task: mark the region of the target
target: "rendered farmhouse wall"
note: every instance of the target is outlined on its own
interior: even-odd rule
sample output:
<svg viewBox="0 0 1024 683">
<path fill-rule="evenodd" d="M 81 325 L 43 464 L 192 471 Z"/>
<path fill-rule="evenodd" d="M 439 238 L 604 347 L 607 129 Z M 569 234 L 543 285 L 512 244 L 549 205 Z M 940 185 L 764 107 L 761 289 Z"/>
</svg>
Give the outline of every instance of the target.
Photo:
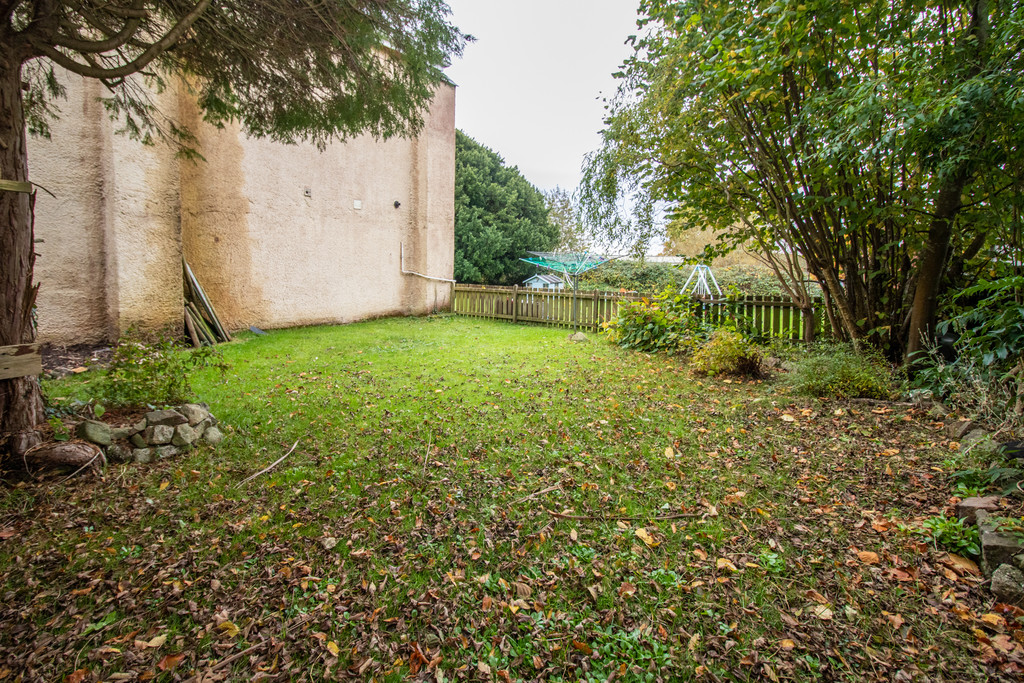
<svg viewBox="0 0 1024 683">
<path fill-rule="evenodd" d="M 181 254 L 185 255 L 229 330 L 254 325 L 268 328 L 323 323 L 338 323 L 391 314 L 421 314 L 449 305 L 450 285 L 400 272 L 403 244 L 406 270 L 441 278 L 452 278 L 454 245 L 454 86 L 440 86 L 419 137 L 379 142 L 365 136 L 330 146 L 322 153 L 309 144 L 287 145 L 249 138 L 235 129 L 219 130 L 201 122 L 197 108 L 183 91 L 167 90 L 155 98 L 159 107 L 196 131 L 205 162 L 181 160 L 165 145 L 145 146 L 117 133 L 118 123 L 110 121 L 97 99 L 103 94 L 100 83 L 67 76 L 68 98 L 60 103 L 61 118 L 52 125 L 51 139 L 29 141 L 30 179 L 56 195 L 56 199 L 40 191 L 36 207 L 38 304 L 40 341 L 65 344 L 113 339 L 133 324 L 148 329 L 182 325 Z"/>
</svg>

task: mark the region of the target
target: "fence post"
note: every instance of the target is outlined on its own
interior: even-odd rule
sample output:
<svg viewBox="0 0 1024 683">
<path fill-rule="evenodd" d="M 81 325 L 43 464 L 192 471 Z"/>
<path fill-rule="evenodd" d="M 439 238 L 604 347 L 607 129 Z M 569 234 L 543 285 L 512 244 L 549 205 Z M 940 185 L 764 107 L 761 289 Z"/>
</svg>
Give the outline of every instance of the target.
<svg viewBox="0 0 1024 683">
<path fill-rule="evenodd" d="M 517 324 L 518 320 L 518 285 L 514 285 L 513 290 L 512 299 L 513 297 L 512 306 L 512 322 Z"/>
</svg>

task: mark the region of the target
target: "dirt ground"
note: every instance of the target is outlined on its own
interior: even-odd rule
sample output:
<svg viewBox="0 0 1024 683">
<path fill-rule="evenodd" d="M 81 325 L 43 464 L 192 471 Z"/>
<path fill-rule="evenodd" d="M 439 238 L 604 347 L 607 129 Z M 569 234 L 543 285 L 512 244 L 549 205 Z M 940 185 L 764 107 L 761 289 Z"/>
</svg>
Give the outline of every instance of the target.
<svg viewBox="0 0 1024 683">
<path fill-rule="evenodd" d="M 42 364 L 45 376 L 57 378 L 83 371 L 91 366 L 104 365 L 110 360 L 113 349 L 110 344 L 80 344 L 67 346 L 46 344 L 41 347 Z"/>
</svg>

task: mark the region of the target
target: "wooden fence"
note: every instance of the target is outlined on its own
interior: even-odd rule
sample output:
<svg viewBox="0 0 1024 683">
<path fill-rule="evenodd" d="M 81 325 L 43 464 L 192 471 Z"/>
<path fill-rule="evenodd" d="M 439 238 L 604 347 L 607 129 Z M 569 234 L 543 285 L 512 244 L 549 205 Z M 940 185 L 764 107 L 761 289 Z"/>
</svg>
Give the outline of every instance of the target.
<svg viewBox="0 0 1024 683">
<path fill-rule="evenodd" d="M 647 294 L 594 291 L 578 292 L 574 298 L 572 291 L 456 284 L 452 295 L 452 312 L 462 315 L 521 322 L 529 322 L 571 328 L 598 330 L 600 323 L 617 318 L 620 304 L 652 298 Z M 745 328 L 761 336 L 803 340 L 809 340 L 827 333 L 820 299 L 816 299 L 811 311 L 803 310 L 788 297 L 745 296 L 736 298 L 698 300 L 697 315 L 711 324 L 719 324 L 731 317 L 739 320 Z"/>
</svg>

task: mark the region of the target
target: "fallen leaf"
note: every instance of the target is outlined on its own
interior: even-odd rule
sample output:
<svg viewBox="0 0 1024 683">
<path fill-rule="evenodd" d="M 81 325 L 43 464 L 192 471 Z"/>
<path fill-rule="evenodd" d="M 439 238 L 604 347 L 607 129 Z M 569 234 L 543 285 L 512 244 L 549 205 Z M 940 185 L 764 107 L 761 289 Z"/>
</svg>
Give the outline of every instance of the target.
<svg viewBox="0 0 1024 683">
<path fill-rule="evenodd" d="M 148 648 L 158 648 L 164 645 L 167 640 L 167 635 L 163 634 L 153 638 L 144 645 Z"/>
<path fill-rule="evenodd" d="M 806 591 L 805 594 L 806 597 L 820 604 L 825 605 L 829 604 L 829 600 L 819 592 L 815 590 L 811 589 Z"/>
<path fill-rule="evenodd" d="M 531 587 L 525 583 L 519 582 L 513 582 L 513 586 L 514 586 L 517 597 L 525 599 L 531 597 L 533 592 Z"/>
<path fill-rule="evenodd" d="M 796 418 L 792 415 L 788 414 L 781 414 L 781 419 L 786 422 L 797 422 Z"/>
<path fill-rule="evenodd" d="M 699 548 L 693 548 L 693 552 L 699 559 L 703 561 L 707 560 L 708 556 L 706 552 Z"/>
<path fill-rule="evenodd" d="M 790 639 L 784 639 L 780 641 L 780 647 L 784 650 L 788 650 L 786 651 L 793 650 L 796 646 L 795 640 Z"/>
<path fill-rule="evenodd" d="M 883 612 L 890 623 L 895 630 L 899 630 L 903 625 L 905 621 L 901 614 L 892 614 Z"/>
<path fill-rule="evenodd" d="M 572 640 L 572 647 L 583 654 L 588 656 L 592 654 L 593 652 L 592 648 L 586 643 L 581 641 Z"/>
<path fill-rule="evenodd" d="M 633 584 L 623 581 L 618 590 L 618 594 L 622 597 L 629 597 L 635 594 L 637 590 Z"/>
<path fill-rule="evenodd" d="M 824 605 L 814 605 L 808 610 L 810 614 L 822 620 L 827 621 L 832 620 L 833 616 L 833 611 Z"/>
<path fill-rule="evenodd" d="M 170 482 L 165 480 L 164 482 L 163 480 L 159 486 L 159 490 L 162 491 L 168 488 Z"/>
<path fill-rule="evenodd" d="M 981 573 L 977 563 L 970 559 L 953 553 L 948 553 L 942 562 L 961 575 L 968 574 L 979 577 Z"/>
<path fill-rule="evenodd" d="M 229 637 L 235 637 L 240 634 L 240 630 L 232 621 L 225 621 L 218 625 L 218 629 L 222 631 L 226 635 Z"/>
<path fill-rule="evenodd" d="M 1005 626 L 1005 619 L 1000 615 L 993 613 L 988 613 L 981 616 L 980 620 L 996 628 L 1001 628 Z"/>
<path fill-rule="evenodd" d="M 688 645 L 688 649 L 692 652 L 696 650 L 700 643 L 701 637 L 701 633 L 694 633 L 689 640 Z"/>
<path fill-rule="evenodd" d="M 79 669 L 67 675 L 64 679 L 65 683 L 81 683 L 85 678 L 88 673 L 87 669 Z"/>
<path fill-rule="evenodd" d="M 157 666 L 161 671 L 168 671 L 174 669 L 185 657 L 185 653 L 181 653 L 173 655 L 169 654 L 164 656 L 158 663 Z"/>
<path fill-rule="evenodd" d="M 340 651 L 339 646 L 333 641 L 328 641 L 326 645 L 327 650 L 334 656 L 337 657 Z"/>
<path fill-rule="evenodd" d="M 873 565 L 879 563 L 880 559 L 878 554 L 870 551 L 861 551 L 857 553 L 858 558 L 865 564 Z"/>
<path fill-rule="evenodd" d="M 645 528 L 641 527 L 635 530 L 635 534 L 638 538 L 644 542 L 647 546 L 652 548 L 657 546 L 659 543 L 647 532 Z"/>
<path fill-rule="evenodd" d="M 718 558 L 716 561 L 716 565 L 718 569 L 727 569 L 730 571 L 734 572 L 738 571 L 737 567 L 727 558 Z"/>
</svg>

